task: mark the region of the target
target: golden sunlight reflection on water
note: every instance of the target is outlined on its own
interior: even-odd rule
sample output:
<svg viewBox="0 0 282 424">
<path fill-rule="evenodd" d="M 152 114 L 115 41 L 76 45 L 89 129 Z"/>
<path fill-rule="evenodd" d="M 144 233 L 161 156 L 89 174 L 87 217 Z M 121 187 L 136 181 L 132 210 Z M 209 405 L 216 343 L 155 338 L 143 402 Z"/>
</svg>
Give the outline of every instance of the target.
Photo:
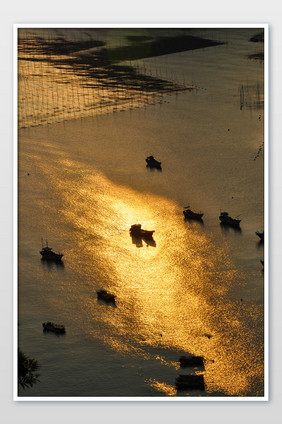
<svg viewBox="0 0 282 424">
<path fill-rule="evenodd" d="M 229 292 L 237 285 L 244 284 L 244 277 L 231 262 L 224 246 L 218 246 L 204 227 L 184 222 L 181 207 L 173 201 L 150 194 L 137 192 L 127 187 L 118 186 L 102 175 L 92 170 L 84 170 L 75 162 L 59 159 L 56 173 L 47 175 L 62 199 L 61 213 L 64 220 L 72 226 L 73 247 L 64 252 L 66 263 L 73 268 L 77 276 L 77 285 L 68 289 L 77 294 L 77 299 L 89 336 L 98 338 L 119 352 L 139 355 L 145 359 L 151 357 L 150 348 L 174 349 L 205 357 L 205 382 L 207 391 L 239 396 L 248 391 L 251 379 L 255 376 L 262 378 L 263 370 L 261 346 L 262 340 L 257 341 L 255 328 L 262 316 L 262 307 L 232 299 Z M 129 233 L 130 225 L 141 222 L 143 229 L 154 230 L 155 247 L 142 242 L 142 247 L 138 247 L 133 241 Z M 102 288 L 116 294 L 116 307 L 96 301 L 95 291 Z M 175 388 L 153 380 L 148 385 L 169 395 L 175 395 Z M 166 362 L 161 356 L 155 357 L 166 365 L 178 369 L 178 362 Z M 82 294 L 81 288 L 84 281 L 89 283 L 90 291 Z M 49 174 L 46 166 L 45 173 Z"/>
<path fill-rule="evenodd" d="M 163 382 L 158 381 L 154 379 L 148 379 L 146 382 L 153 388 L 157 391 L 160 392 L 164 393 L 168 396 L 176 396 L 177 394 L 177 390 L 175 386 L 172 386 L 167 384 Z"/>
</svg>

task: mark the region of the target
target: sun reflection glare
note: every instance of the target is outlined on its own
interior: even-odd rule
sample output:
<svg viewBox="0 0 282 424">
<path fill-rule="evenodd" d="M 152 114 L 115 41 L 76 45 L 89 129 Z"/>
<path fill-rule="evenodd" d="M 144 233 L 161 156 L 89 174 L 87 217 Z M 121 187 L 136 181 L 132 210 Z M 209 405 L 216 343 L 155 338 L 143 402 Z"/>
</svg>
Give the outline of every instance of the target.
<svg viewBox="0 0 282 424">
<path fill-rule="evenodd" d="M 188 352 L 205 357 L 205 384 L 207 392 L 215 391 L 232 395 L 248 391 L 249 383 L 245 368 L 258 374 L 264 373 L 260 361 L 251 365 L 251 359 L 262 353 L 253 351 L 252 330 L 246 325 L 248 315 L 254 319 L 262 312 L 258 309 L 254 309 L 252 304 L 232 302 L 227 295 L 234 285 L 243 284 L 241 276 L 229 259 L 227 251 L 213 242 L 211 235 L 200 227 L 186 225 L 179 205 L 170 200 L 150 194 L 139 193 L 130 188 L 116 185 L 101 174 L 81 170 L 79 164 L 68 160 L 58 163 L 57 174 L 47 175 L 60 193 L 62 201 L 62 213 L 66 222 L 70 222 L 75 230 L 72 235 L 74 247 L 65 252 L 65 257 L 78 274 L 87 279 L 92 289 L 92 295 L 78 297 L 84 316 L 84 322 L 88 320 L 88 333 L 121 353 L 159 359 L 151 350 L 157 348 Z M 129 233 L 130 225 L 140 223 L 144 229 L 155 230 L 154 237 L 157 246 L 136 247 Z M 95 298 L 95 291 L 101 287 L 116 295 L 116 308 L 98 303 Z M 175 388 L 152 379 L 148 384 L 172 397 L 176 394 Z M 163 366 L 171 366 L 172 362 L 163 358 Z M 69 184 L 68 174 L 72 174 L 72 184 Z M 78 178 L 73 178 L 75 172 Z"/>
<path fill-rule="evenodd" d="M 177 392 L 177 389 L 173 386 L 167 384 L 163 382 L 158 381 L 154 379 L 149 379 L 145 381 L 147 383 L 153 388 L 157 391 L 160 392 L 164 393 L 168 396 L 176 396 Z"/>
</svg>

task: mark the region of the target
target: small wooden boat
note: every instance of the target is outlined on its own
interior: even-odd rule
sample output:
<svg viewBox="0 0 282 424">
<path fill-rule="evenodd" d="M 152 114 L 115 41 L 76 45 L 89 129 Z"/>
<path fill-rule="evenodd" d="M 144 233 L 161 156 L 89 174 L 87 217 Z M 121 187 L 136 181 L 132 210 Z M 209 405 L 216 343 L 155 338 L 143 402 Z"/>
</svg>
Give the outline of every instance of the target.
<svg viewBox="0 0 282 424">
<path fill-rule="evenodd" d="M 153 233 L 155 232 L 154 230 L 150 231 L 141 229 L 141 224 L 136 224 L 132 225 L 129 231 L 130 231 L 130 235 L 139 237 L 144 238 L 152 238 Z"/>
<path fill-rule="evenodd" d="M 183 213 L 185 217 L 185 219 L 198 220 L 202 220 L 202 218 L 204 214 L 200 212 L 201 213 L 196 213 L 191 210 L 189 206 L 185 207 Z"/>
<path fill-rule="evenodd" d="M 115 303 L 115 298 L 116 296 L 104 290 L 99 290 L 98 292 L 97 290 L 97 295 L 98 299 L 100 299 L 106 302 L 107 303 Z"/>
<path fill-rule="evenodd" d="M 256 233 L 255 234 L 259 237 L 261 242 L 264 242 L 264 231 L 262 232 L 256 231 Z"/>
<path fill-rule="evenodd" d="M 204 358 L 201 356 L 180 356 L 179 360 L 180 364 L 181 367 L 200 366 L 204 366 Z"/>
<path fill-rule="evenodd" d="M 64 334 L 65 332 L 65 327 L 62 325 L 55 324 L 49 321 L 47 322 L 42 323 L 43 329 L 43 331 L 50 331 L 59 334 Z"/>
<path fill-rule="evenodd" d="M 56 253 L 52 251 L 52 248 L 48 247 L 48 243 L 46 240 L 46 245 L 44 248 L 42 244 L 42 250 L 40 251 L 40 255 L 41 253 L 43 259 L 50 261 L 56 262 L 60 262 L 62 258 L 65 255 L 58 253 Z"/>
<path fill-rule="evenodd" d="M 157 161 L 153 156 L 148 156 L 145 160 L 147 164 L 147 166 L 157 168 L 159 168 L 160 170 L 161 166 L 161 162 Z"/>
<path fill-rule="evenodd" d="M 237 219 L 231 218 L 227 212 L 221 212 L 219 219 L 223 225 L 231 226 L 232 227 L 239 228 L 241 220 Z"/>
</svg>

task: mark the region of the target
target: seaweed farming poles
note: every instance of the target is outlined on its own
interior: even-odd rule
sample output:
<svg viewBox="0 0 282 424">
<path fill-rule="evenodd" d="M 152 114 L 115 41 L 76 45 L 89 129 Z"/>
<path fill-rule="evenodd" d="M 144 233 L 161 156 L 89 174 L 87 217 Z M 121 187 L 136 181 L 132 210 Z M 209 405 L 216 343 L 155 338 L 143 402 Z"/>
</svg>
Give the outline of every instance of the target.
<svg viewBox="0 0 282 424">
<path fill-rule="evenodd" d="M 83 41 L 79 38 L 63 39 L 50 32 L 44 35 L 36 36 L 22 32 L 19 38 L 19 118 L 19 127 L 49 124 L 66 120 L 115 112 L 122 110 L 143 107 L 150 104 L 161 103 L 164 94 L 187 90 L 186 86 L 167 79 L 163 79 L 163 75 L 168 71 L 161 66 L 156 70 L 156 64 L 151 68 L 146 66 L 144 61 L 130 62 L 130 66 L 110 60 L 103 48 L 103 42 L 92 40 Z M 88 48 L 96 46 L 94 50 L 89 53 Z M 122 45 L 118 51 L 122 50 Z"/>
</svg>

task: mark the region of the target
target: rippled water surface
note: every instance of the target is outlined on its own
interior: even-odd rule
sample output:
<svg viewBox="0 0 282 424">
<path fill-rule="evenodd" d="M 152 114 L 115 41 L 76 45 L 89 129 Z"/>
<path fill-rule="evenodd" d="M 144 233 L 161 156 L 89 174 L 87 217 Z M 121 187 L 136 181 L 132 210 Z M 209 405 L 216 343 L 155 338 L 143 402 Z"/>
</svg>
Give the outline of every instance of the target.
<svg viewBox="0 0 282 424">
<path fill-rule="evenodd" d="M 93 79 L 65 64 L 58 68 L 51 62 L 21 61 L 19 69 L 19 238 L 19 344 L 24 352 L 40 362 L 40 381 L 30 389 L 20 390 L 20 396 L 141 396 L 264 396 L 264 276 L 261 264 L 264 249 L 254 232 L 263 230 L 263 176 L 264 172 L 263 105 L 263 63 L 247 56 L 263 49 L 263 45 L 248 40 L 260 30 L 241 29 L 193 30 L 198 35 L 224 42 L 220 45 L 137 60 L 130 64 L 151 77 L 168 81 L 160 94 L 155 89 L 148 92 L 123 84 L 118 92 L 109 86 L 109 77 L 97 80 L 95 88 L 85 88 L 85 83 L 93 84 Z M 177 374 L 204 373 L 205 391 L 194 390 L 177 392 L 174 381 Z M 64 253 L 62 264 L 50 263 L 40 260 L 41 237 L 55 250 Z M 205 367 L 179 369 L 178 356 L 188 353 L 205 357 Z M 218 218 L 220 210 L 227 210 L 232 217 L 241 216 L 241 231 L 221 227 Z M 42 332 L 42 322 L 49 320 L 66 325 L 66 334 L 62 336 Z M 143 228 L 154 231 L 153 240 L 131 238 L 129 227 L 140 222 Z M 182 210 L 187 204 L 195 211 L 204 211 L 203 223 L 184 221 Z M 96 292 L 100 288 L 116 294 L 116 305 L 111 305 L 97 300 Z M 146 169 L 145 157 L 152 154 L 162 162 L 162 171 Z M 110 42 L 104 29 L 99 36 L 91 32 L 91 39 Z M 65 30 L 55 37 L 75 38 Z M 86 97 L 95 106 L 86 111 Z M 111 106 L 100 102 L 112 98 Z M 121 92 L 123 96 L 135 93 L 120 102 Z M 25 90 L 34 83 L 34 91 Z"/>
</svg>

